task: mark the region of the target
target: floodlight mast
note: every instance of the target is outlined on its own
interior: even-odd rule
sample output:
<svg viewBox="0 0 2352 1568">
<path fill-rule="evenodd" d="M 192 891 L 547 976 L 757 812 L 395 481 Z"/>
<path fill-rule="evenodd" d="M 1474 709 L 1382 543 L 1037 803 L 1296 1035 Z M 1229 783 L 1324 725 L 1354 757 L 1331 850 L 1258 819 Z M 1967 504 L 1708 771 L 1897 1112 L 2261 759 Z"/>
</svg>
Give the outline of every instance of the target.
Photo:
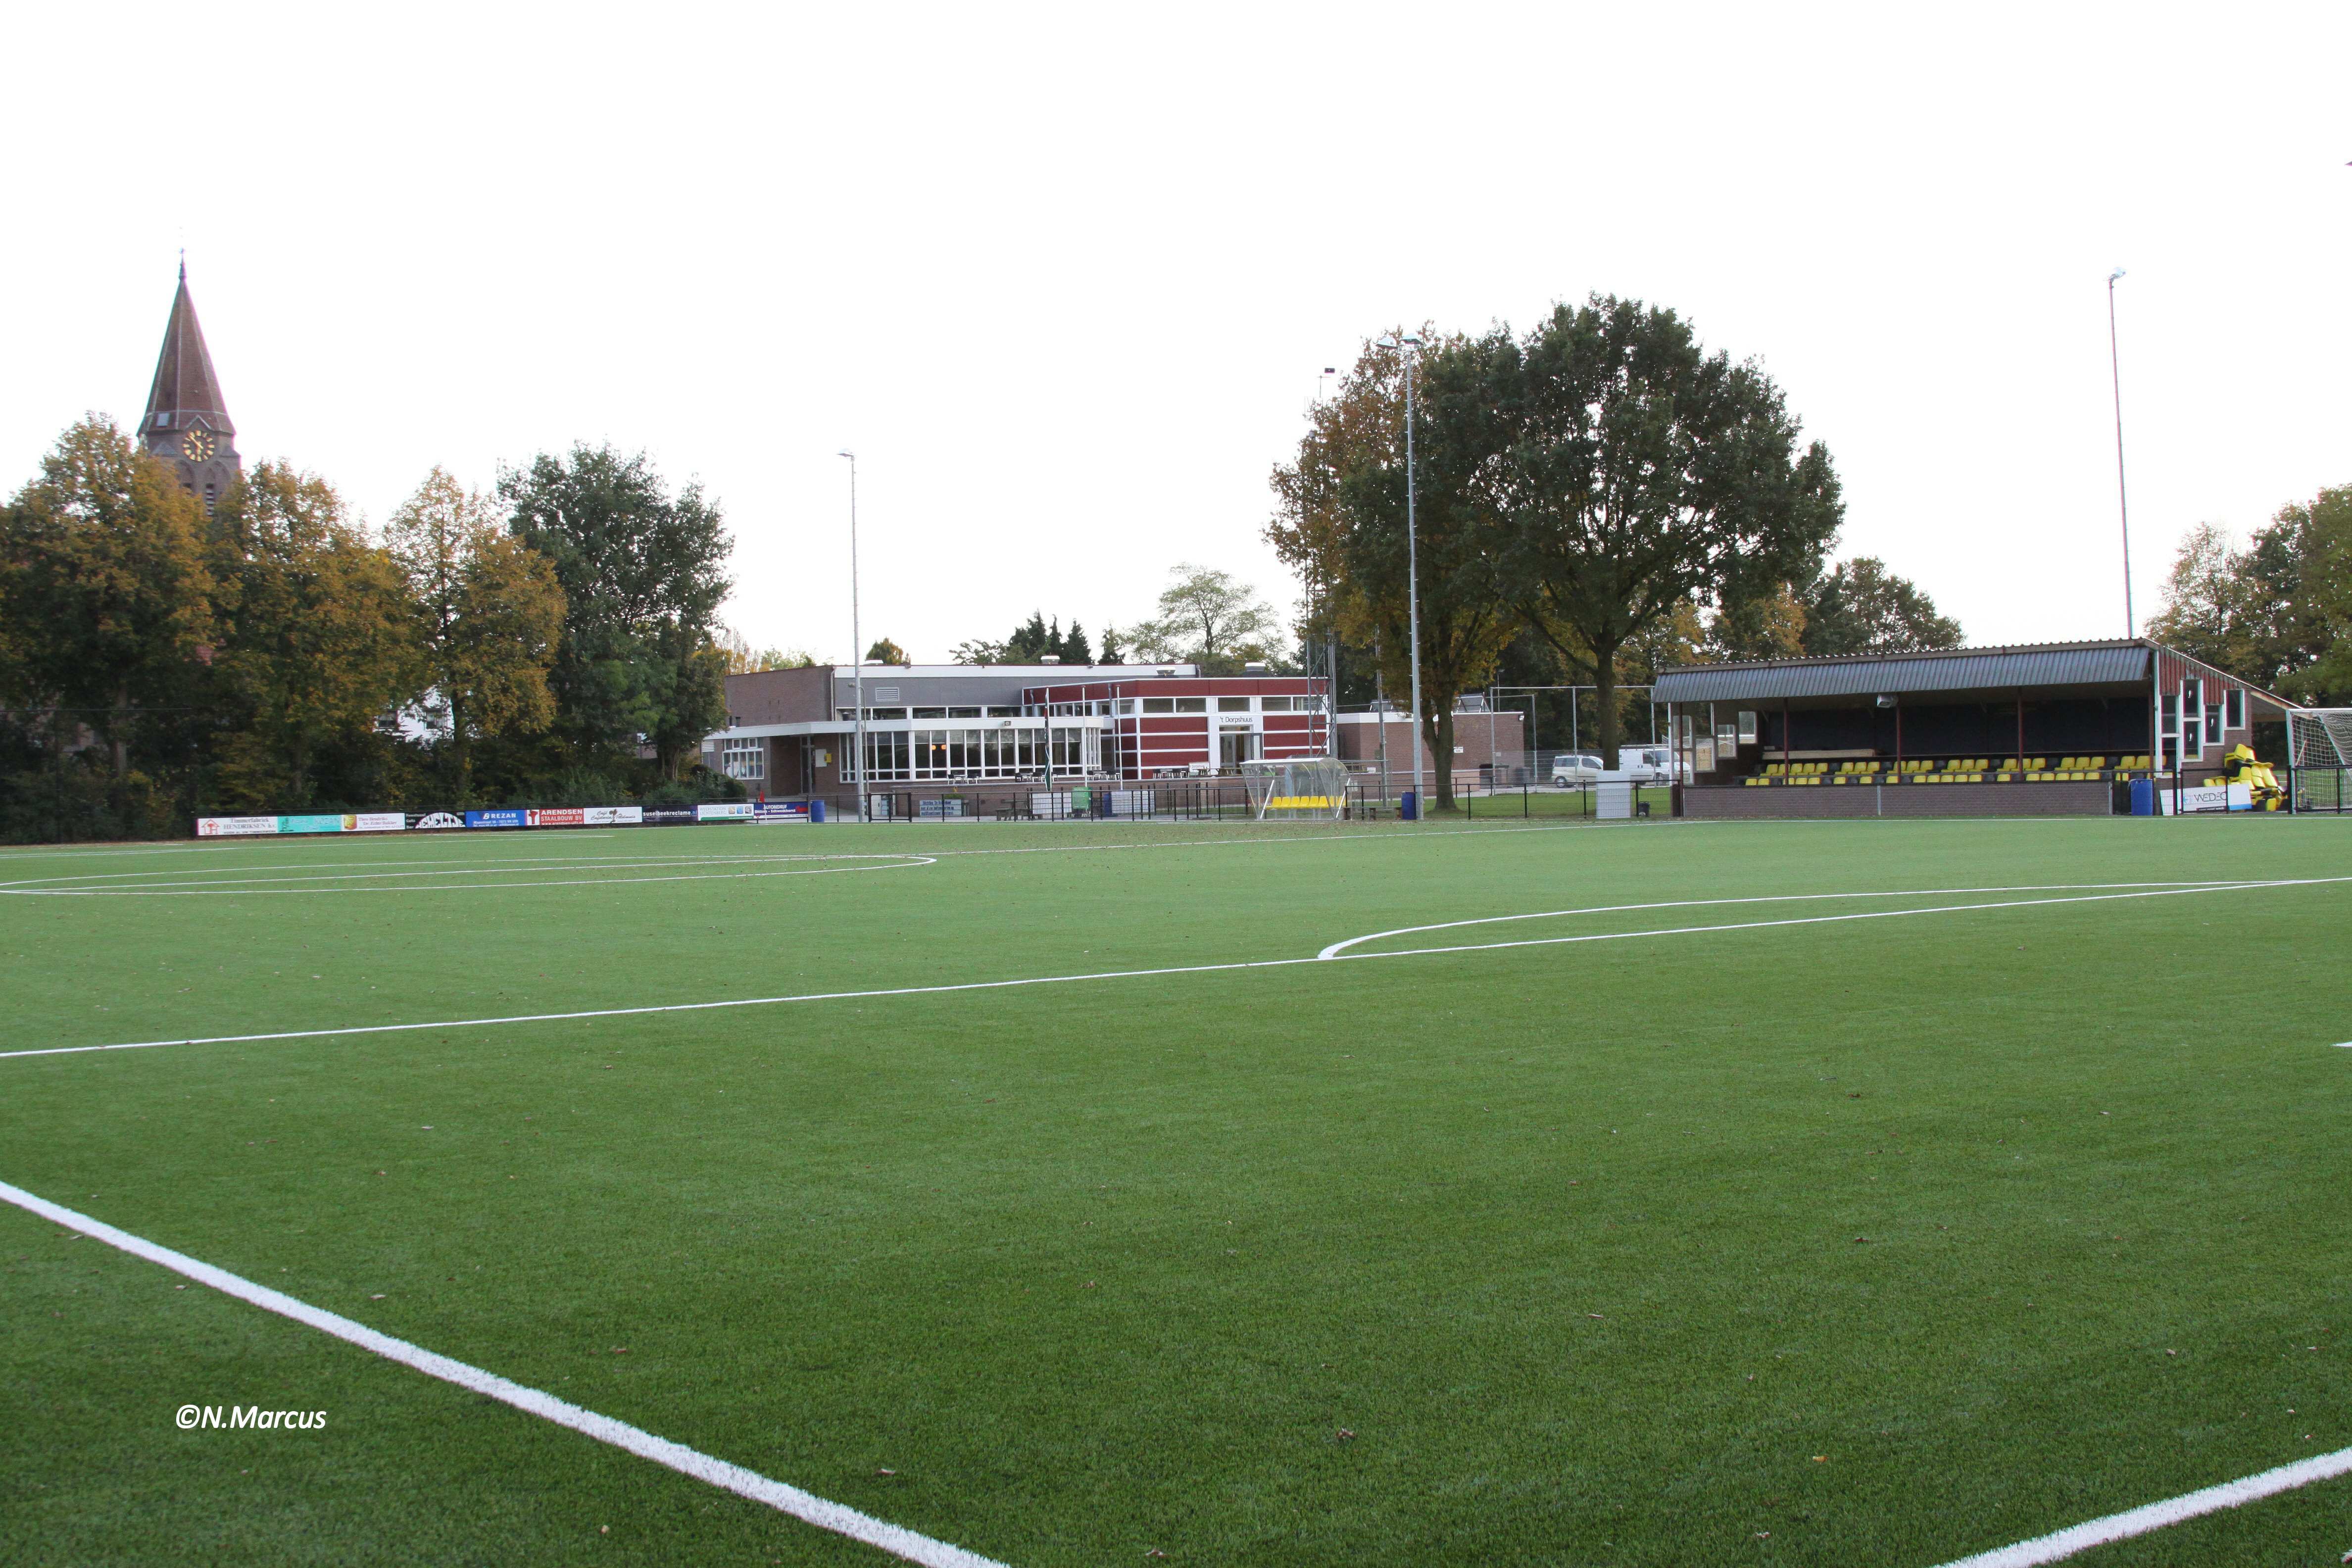
<svg viewBox="0 0 2352 1568">
<path fill-rule="evenodd" d="M 1402 354 L 1405 395 L 1405 438 L 1407 500 L 1411 725 L 1413 743 L 1413 783 L 1416 819 L 1425 819 L 1427 805 L 1422 723 L 1421 663 L 1418 606 L 1413 423 L 1414 419 L 1413 368 L 1416 353 L 1423 342 L 1418 334 L 1383 336 L 1378 346 L 1401 349 Z"/>
<path fill-rule="evenodd" d="M 857 819 L 862 823 L 867 820 L 869 806 L 865 769 L 867 758 L 866 740 L 866 708 L 863 697 L 863 672 L 864 652 L 859 622 L 856 489 L 856 463 L 854 452 L 845 449 L 837 454 L 849 461 L 849 525 L 853 626 L 855 775 L 857 792 Z"/>
<path fill-rule="evenodd" d="M 2113 268 L 2106 283 L 2110 320 L 2111 360 L 2111 383 L 2113 391 L 2117 453 L 2119 511 L 2121 523 L 2127 639 L 2137 635 L 2131 585 L 2131 567 L 2129 553 L 2127 497 L 2125 479 L 2125 453 L 2120 405 L 2119 360 L 2116 319 L 2115 283 L 2126 276 L 2125 268 Z"/>
</svg>

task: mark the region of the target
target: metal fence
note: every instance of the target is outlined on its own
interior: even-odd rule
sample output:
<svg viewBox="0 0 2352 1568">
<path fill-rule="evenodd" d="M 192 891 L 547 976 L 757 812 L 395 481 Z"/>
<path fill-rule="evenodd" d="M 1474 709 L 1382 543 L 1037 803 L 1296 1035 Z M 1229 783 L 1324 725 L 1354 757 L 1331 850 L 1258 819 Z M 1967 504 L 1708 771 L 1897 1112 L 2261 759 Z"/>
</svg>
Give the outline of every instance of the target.
<svg viewBox="0 0 2352 1568">
<path fill-rule="evenodd" d="M 1047 789 L 1035 783 L 1007 782 L 877 791 L 866 797 L 867 819 L 879 822 L 1026 821 L 1244 821 L 1256 816 L 1246 782 L 1243 777 L 1202 776 L 1145 780 L 1095 780 Z M 1467 818 L 1592 818 L 1611 815 L 1601 797 L 1606 785 L 1590 782 L 1556 787 L 1524 766 L 1457 770 L 1453 775 L 1453 814 Z M 1407 771 L 1351 773 L 1346 786 L 1346 816 L 1352 820 L 1395 819 L 1412 781 Z M 1627 816 L 1670 816 L 1671 792 L 1662 785 L 1635 789 Z M 822 796 L 829 821 L 857 821 L 859 802 L 855 795 Z M 1424 816 L 1440 811 L 1433 788 L 1421 805 Z"/>
</svg>

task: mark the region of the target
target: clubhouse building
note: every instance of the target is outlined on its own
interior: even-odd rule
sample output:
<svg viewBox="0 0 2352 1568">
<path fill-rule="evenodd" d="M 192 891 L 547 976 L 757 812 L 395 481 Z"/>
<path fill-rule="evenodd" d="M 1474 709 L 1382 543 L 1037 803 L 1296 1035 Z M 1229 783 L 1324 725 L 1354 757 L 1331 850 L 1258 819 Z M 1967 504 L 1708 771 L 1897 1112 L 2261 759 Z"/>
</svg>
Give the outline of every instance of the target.
<svg viewBox="0 0 2352 1568">
<path fill-rule="evenodd" d="M 876 790 L 927 784 L 1131 782 L 1193 773 L 1233 773 L 1243 762 L 1330 754 L 1333 745 L 1326 681 L 1322 678 L 1276 676 L 1252 667 L 1239 676 L 1203 676 L 1193 664 L 1067 666 L 1044 663 L 1016 666 L 925 665 L 863 668 L 866 783 Z M 728 677 L 729 726 L 703 742 L 704 763 L 765 796 L 856 792 L 856 668 L 815 665 Z"/>
</svg>

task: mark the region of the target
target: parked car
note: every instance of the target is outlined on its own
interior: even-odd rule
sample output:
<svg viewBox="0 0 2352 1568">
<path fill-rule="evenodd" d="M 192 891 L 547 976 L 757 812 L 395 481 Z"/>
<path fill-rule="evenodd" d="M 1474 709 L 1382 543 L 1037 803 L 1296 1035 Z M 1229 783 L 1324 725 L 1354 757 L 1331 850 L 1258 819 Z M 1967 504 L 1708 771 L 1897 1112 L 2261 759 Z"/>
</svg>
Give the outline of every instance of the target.
<svg viewBox="0 0 2352 1568">
<path fill-rule="evenodd" d="M 1555 786 L 1585 784 L 1598 782 L 1604 772 L 1601 758 L 1597 755 L 1580 753 L 1559 753 L 1551 763 L 1550 783 Z"/>
</svg>

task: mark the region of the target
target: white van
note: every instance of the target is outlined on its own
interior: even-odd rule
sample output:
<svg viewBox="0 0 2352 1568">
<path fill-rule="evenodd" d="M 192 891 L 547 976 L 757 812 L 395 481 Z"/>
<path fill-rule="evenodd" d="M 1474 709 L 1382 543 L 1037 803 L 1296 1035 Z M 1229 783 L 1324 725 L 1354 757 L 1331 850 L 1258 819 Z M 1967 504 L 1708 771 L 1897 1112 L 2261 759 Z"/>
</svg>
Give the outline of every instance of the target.
<svg viewBox="0 0 2352 1568">
<path fill-rule="evenodd" d="M 1659 784 L 1672 782 L 1673 765 L 1670 749 L 1663 745 L 1629 746 L 1621 747 L 1618 775 L 1637 784 Z"/>
<path fill-rule="evenodd" d="M 1554 758 L 1550 773 L 1550 783 L 1556 786 L 1589 784 L 1599 781 L 1603 772 L 1601 759 L 1597 755 L 1579 753 L 1560 753 Z"/>
</svg>

